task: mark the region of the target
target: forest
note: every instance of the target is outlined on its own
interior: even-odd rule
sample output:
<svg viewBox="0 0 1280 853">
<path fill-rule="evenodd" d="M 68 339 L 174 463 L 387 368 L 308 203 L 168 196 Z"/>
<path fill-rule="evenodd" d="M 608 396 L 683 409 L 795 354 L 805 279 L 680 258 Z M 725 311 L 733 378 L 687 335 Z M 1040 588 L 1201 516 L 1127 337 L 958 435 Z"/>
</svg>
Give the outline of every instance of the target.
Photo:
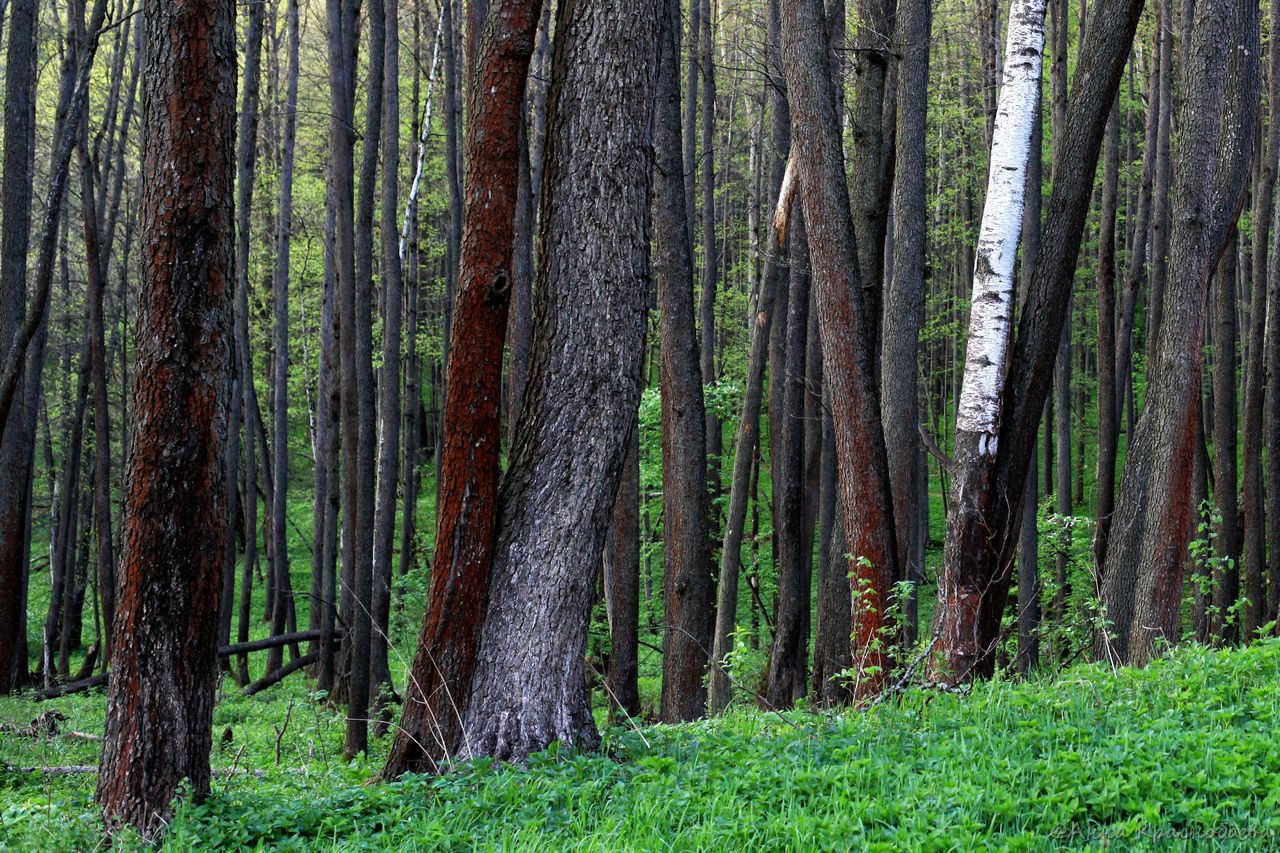
<svg viewBox="0 0 1280 853">
<path fill-rule="evenodd" d="M 1280 5 L 1272 0 L 27 0 L 0 0 L 4 109 L 0 156 L 0 849 L 669 850 L 1280 849 L 1280 638 L 1280 323 Z"/>
</svg>

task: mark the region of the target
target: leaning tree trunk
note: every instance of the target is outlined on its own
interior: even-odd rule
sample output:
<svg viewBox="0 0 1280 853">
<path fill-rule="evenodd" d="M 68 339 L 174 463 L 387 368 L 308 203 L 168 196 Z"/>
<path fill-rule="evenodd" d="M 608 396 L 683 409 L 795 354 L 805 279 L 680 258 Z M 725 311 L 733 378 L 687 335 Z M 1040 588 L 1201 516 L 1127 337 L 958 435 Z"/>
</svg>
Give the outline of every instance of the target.
<svg viewBox="0 0 1280 853">
<path fill-rule="evenodd" d="M 438 527 L 429 600 L 412 669 L 401 723 L 383 771 L 385 777 L 442 770 L 462 746 L 462 726 L 489 585 L 497 507 L 502 360 L 509 295 L 517 175 L 520 110 L 540 9 L 540 0 L 502 0 L 489 12 L 475 74 L 482 82 L 472 93 L 459 295 L 451 334 L 444 420 Z"/>
<path fill-rule="evenodd" d="M 843 509 L 853 562 L 850 580 L 853 603 L 853 694 L 859 698 L 880 692 L 891 661 L 884 648 L 890 586 L 898 575 L 892 503 L 871 346 L 874 318 L 865 310 L 855 246 L 855 230 L 846 180 L 836 93 L 831 76 L 822 8 L 818 0 L 782 0 L 783 62 L 791 104 L 792 146 L 803 197 L 824 355 L 824 379 L 831 389 Z"/>
<path fill-rule="evenodd" d="M 530 374 L 509 467 L 501 489 L 490 595 L 466 718 L 467 753 L 516 762 L 558 740 L 567 747 L 595 747 L 600 740 L 591 711 L 583 664 L 595 581 L 610 522 L 620 473 L 641 391 L 647 296 L 651 165 L 648 156 L 661 0 L 563 0 L 558 8 L 546 139 L 549 164 L 541 208 L 541 245 Z"/>
<path fill-rule="evenodd" d="M 663 480 L 665 621 L 662 689 L 660 715 L 665 722 L 690 721 L 703 715 L 706 697 L 703 682 L 712 641 L 714 588 L 711 574 L 708 536 L 709 508 L 706 467 L 706 426 L 693 293 L 693 261 L 683 193 L 683 169 L 681 163 L 677 40 L 679 21 L 679 0 L 669 0 L 663 12 L 658 59 L 654 121 L 655 164 L 653 225 L 655 242 L 654 275 L 657 281 L 661 348 L 660 367 Z"/>
<path fill-rule="evenodd" d="M 181 3 L 150 2 L 144 5 L 147 54 L 145 66 L 142 222 L 144 247 L 133 399 L 135 434 L 128 464 L 120 590 L 97 799 L 111 821 L 133 824 L 145 838 L 161 832 L 183 787 L 197 800 L 209 792 L 212 713 L 216 687 L 216 638 L 225 525 L 222 450 L 226 437 L 226 377 L 229 360 L 235 65 L 234 5 L 228 0 L 187 0 Z"/>
<path fill-rule="evenodd" d="M 960 550 L 959 526 L 972 517 L 964 508 L 976 504 L 977 494 L 992 488 L 991 475 L 998 445 L 1006 358 L 1013 325 L 1013 274 L 1022 224 L 1027 169 L 1034 122 L 1038 118 L 1045 11 L 1044 0 L 1015 0 L 1012 8 L 1006 48 L 1007 61 L 992 144 L 986 201 L 979 235 L 963 384 L 958 406 L 955 445 L 955 474 L 952 484 L 953 513 L 948 523 L 947 550 L 938 591 L 940 651 L 936 670 L 952 680 L 966 680 L 982 662 L 990 659 L 993 649 L 979 644 L 979 626 L 984 580 Z"/>
<path fill-rule="evenodd" d="M 1094 59 L 1078 67 L 1063 125 L 1066 129 L 1054 161 L 1052 189 L 1046 208 L 1040 250 L 1027 289 L 1027 300 L 1012 349 L 1001 397 L 997 448 L 984 461 L 983 487 L 970 492 L 971 500 L 951 506 L 943 571 L 964 579 L 969 594 L 976 594 L 977 619 L 969 629 L 942 634 L 936 647 L 942 658 L 972 663 L 971 675 L 988 676 L 994 671 L 994 656 L 1008 595 L 1019 526 L 1026 476 L 1051 384 L 1050 378 L 1059 346 L 1107 117 L 1130 50 L 1144 0 L 1098 0 L 1080 54 Z M 952 607 L 945 618 L 956 618 Z"/>
</svg>

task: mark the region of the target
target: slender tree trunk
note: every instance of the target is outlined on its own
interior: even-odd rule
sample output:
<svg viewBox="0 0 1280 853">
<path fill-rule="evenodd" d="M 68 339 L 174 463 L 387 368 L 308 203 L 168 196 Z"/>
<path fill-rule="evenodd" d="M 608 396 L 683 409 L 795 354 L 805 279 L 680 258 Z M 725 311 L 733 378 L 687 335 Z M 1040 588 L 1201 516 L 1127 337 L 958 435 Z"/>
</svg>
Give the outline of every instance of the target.
<svg viewBox="0 0 1280 853">
<path fill-rule="evenodd" d="M 209 793 L 212 713 L 216 686 L 216 638 L 225 517 L 221 451 L 226 438 L 226 374 L 229 357 L 232 209 L 235 69 L 234 8 L 228 0 L 144 5 L 147 52 L 144 74 L 143 244 L 148 248 L 143 262 L 139 329 L 134 399 L 136 430 L 130 457 L 122 558 L 122 577 L 97 796 L 110 822 L 132 823 L 145 838 L 162 831 L 182 786 L 197 800 Z"/>
<path fill-rule="evenodd" d="M 374 513 L 371 678 L 375 709 L 379 715 L 395 694 L 388 661 L 392 567 L 401 436 L 401 368 L 403 280 L 398 234 L 392 226 L 398 211 L 399 147 L 399 41 L 396 29 L 399 16 L 399 0 L 386 0 L 385 16 L 388 23 L 383 80 L 384 89 L 382 150 L 383 172 L 382 207 L 382 237 L 384 294 L 382 365 L 378 388 L 377 494 Z"/>
<path fill-rule="evenodd" d="M 1017 669 L 1024 677 L 1039 665 L 1040 654 L 1041 588 L 1039 565 L 1038 496 L 1038 476 L 1035 451 L 1031 455 L 1024 493 L 1019 535 L 1017 584 L 1018 588 L 1017 615 L 1018 637 Z M 1022 229 L 1022 253 L 1020 274 L 1023 285 L 1020 302 L 1024 308 L 1027 300 L 1025 283 L 1031 279 L 1041 246 L 1042 179 L 1044 110 L 1042 96 L 1036 107 L 1026 179 L 1026 191 Z"/>
<path fill-rule="evenodd" d="M 700 36 L 696 46 L 702 87 L 701 114 L 702 240 L 703 264 L 698 311 L 700 330 L 700 369 L 704 389 L 713 386 L 717 380 L 715 362 L 717 336 L 715 311 L 717 276 L 719 266 L 716 241 L 715 192 L 716 182 L 714 124 L 716 101 L 712 8 L 712 0 L 690 0 L 690 4 L 700 4 Z M 721 488 L 721 457 L 723 453 L 723 441 L 720 421 L 713 409 L 705 409 L 706 475 L 712 499 L 718 498 Z M 690 54 L 696 49 L 691 37 Z"/>
<path fill-rule="evenodd" d="M 664 587 L 666 592 L 661 718 L 668 723 L 696 719 L 706 711 L 703 680 L 712 642 L 713 594 L 708 537 L 709 502 L 707 485 L 704 404 L 694 312 L 692 252 L 681 189 L 678 65 L 679 0 L 664 0 L 658 59 L 654 121 L 655 170 L 653 223 L 655 244 L 654 275 L 657 282 L 661 344 Z"/>
<path fill-rule="evenodd" d="M 777 549 L 778 586 L 775 607 L 775 634 L 770 653 L 765 695 L 771 708 L 790 708 L 806 689 L 807 634 L 804 630 L 810 595 L 811 558 L 805 546 L 804 505 L 804 408 L 810 280 L 808 244 L 804 217 L 797 211 L 790 223 L 791 271 L 786 320 L 786 368 L 781 417 L 773 426 L 775 464 L 773 511 Z"/>
<path fill-rule="evenodd" d="M 1153 363 L 1159 328 L 1163 312 L 1164 294 L 1167 276 L 1171 221 L 1169 209 L 1172 174 L 1170 153 L 1173 115 L 1172 86 L 1174 71 L 1172 46 L 1174 23 L 1172 12 L 1172 0 L 1160 0 L 1159 28 L 1160 78 L 1158 124 L 1153 195 L 1150 284 L 1144 331 L 1149 366 Z"/>
<path fill-rule="evenodd" d="M 1262 429 L 1266 458 L 1273 461 L 1280 459 L 1280 259 L 1276 253 L 1280 246 L 1280 205 L 1273 205 L 1273 217 L 1270 229 L 1272 237 L 1266 269 L 1267 309 L 1264 336 L 1266 383 Z M 1280 472 L 1269 470 L 1266 480 L 1266 534 L 1268 590 L 1266 604 L 1267 619 L 1277 618 L 1280 605 Z M 1270 30 L 1271 36 L 1269 79 L 1272 119 L 1270 126 L 1272 133 L 1280 135 L 1280 59 L 1276 33 L 1280 33 L 1280 4 L 1271 4 Z M 1274 175 L 1280 155 L 1280 141 L 1269 135 L 1269 151 Z"/>
<path fill-rule="evenodd" d="M 733 648 L 742 561 L 741 550 L 752 481 L 752 469 L 758 455 L 760 440 L 760 416 L 766 363 L 775 312 L 775 297 L 780 276 L 779 255 L 783 248 L 777 228 L 769 227 L 761 283 L 751 323 L 751 347 L 741 416 L 735 445 L 729 504 L 723 534 L 709 692 L 710 711 L 717 714 L 723 711 L 732 697 L 732 686 L 721 662 Z M 785 113 L 785 90 L 777 69 L 772 64 L 774 85 L 769 88 L 774 123 L 772 138 L 776 151 L 770 166 L 769 190 L 771 198 L 778 199 L 783 179 L 785 156 L 790 132 Z M 786 222 L 789 213 L 783 208 L 779 221 Z M 655 182 L 655 198 L 662 190 L 660 182 Z M 778 202 L 773 221 L 778 221 Z"/>
<path fill-rule="evenodd" d="M 1251 220 L 1253 224 L 1252 249 L 1253 266 L 1243 413 L 1242 455 L 1244 532 L 1244 561 L 1245 596 L 1249 601 L 1244 616 L 1244 638 L 1252 641 L 1257 635 L 1257 629 L 1272 618 L 1275 608 L 1269 608 L 1266 591 L 1265 514 L 1262 465 L 1265 370 L 1265 331 L 1269 302 L 1269 243 L 1277 162 L 1280 152 L 1280 57 L 1279 35 L 1274 26 L 1280 23 L 1280 10 L 1272 9 L 1270 35 L 1268 41 L 1268 99 L 1270 118 L 1264 148 L 1258 152 Z"/>
<path fill-rule="evenodd" d="M 612 515 L 612 549 L 604 554 L 606 602 L 611 644 L 607 676 L 607 685 L 611 718 L 621 724 L 638 718 L 641 712 L 638 679 L 639 585 L 640 574 L 639 489 L 639 420 L 632 425 Z"/>
<path fill-rule="evenodd" d="M 1105 564 L 1107 534 L 1114 501 L 1115 466 L 1119 431 L 1117 381 L 1115 290 L 1116 274 L 1116 216 L 1119 170 L 1119 129 L 1120 119 L 1118 99 L 1113 106 L 1106 133 L 1102 184 L 1098 266 L 1096 279 L 1097 293 L 1098 447 L 1095 487 L 1096 496 L 1095 511 L 1096 524 L 1093 548 L 1096 565 Z"/>
<path fill-rule="evenodd" d="M 1215 502 L 1221 521 L 1216 530 L 1215 548 L 1217 559 L 1214 581 L 1212 636 L 1221 643 L 1234 644 L 1240 640 L 1240 622 L 1245 613 L 1232 611 L 1240 595 L 1240 561 L 1241 553 L 1237 455 L 1237 436 L 1236 363 L 1238 335 L 1236 309 L 1237 242 L 1234 231 L 1219 264 L 1213 288 L 1216 326 L 1214 338 L 1215 365 L 1213 372 L 1213 465 L 1215 476 Z"/>
<path fill-rule="evenodd" d="M 914 561 L 914 543 L 921 533 L 920 471 L 919 352 L 919 337 L 925 314 L 925 274 L 928 231 L 925 190 L 927 147 L 926 103 L 928 99 L 929 45 L 932 28 L 932 7 L 928 0 L 903 0 L 897 15 L 897 38 L 905 52 L 897 74 L 897 99 L 896 164 L 893 183 L 893 264 L 885 301 L 881 358 L 881 408 L 892 492 L 898 554 L 904 580 L 914 581 L 923 576 L 923 566 Z"/>
<path fill-rule="evenodd" d="M 293 223 L 292 201 L 299 63 L 299 41 L 298 0 L 287 0 L 288 58 L 279 205 L 275 239 L 276 252 L 273 279 L 274 308 L 273 419 L 273 463 L 272 550 L 277 592 L 272 615 L 272 635 L 281 635 L 287 631 L 287 618 L 292 601 L 289 580 L 289 558 L 286 540 L 286 518 L 288 487 L 288 421 L 289 299 L 290 254 Z M 275 647 L 268 654 L 267 673 L 273 673 L 283 663 L 283 647 Z"/>
</svg>

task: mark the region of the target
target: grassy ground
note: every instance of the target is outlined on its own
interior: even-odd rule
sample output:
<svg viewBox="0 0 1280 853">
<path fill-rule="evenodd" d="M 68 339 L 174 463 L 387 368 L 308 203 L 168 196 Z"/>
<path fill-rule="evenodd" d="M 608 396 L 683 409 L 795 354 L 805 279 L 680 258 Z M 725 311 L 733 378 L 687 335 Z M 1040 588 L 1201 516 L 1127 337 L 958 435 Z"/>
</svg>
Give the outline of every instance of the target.
<svg viewBox="0 0 1280 853">
<path fill-rule="evenodd" d="M 605 750 L 596 755 L 543 754 L 521 769 L 474 764 L 441 779 L 411 778 L 392 785 L 367 784 L 380 756 L 348 765 L 340 760 L 341 720 L 306 695 L 303 681 L 252 699 L 228 697 L 215 712 L 214 795 L 203 804 L 181 806 L 163 846 L 171 850 L 930 850 L 1280 850 L 1280 642 L 1269 641 L 1239 652 L 1186 648 L 1140 672 L 1079 666 L 1050 681 L 980 684 L 969 696 L 915 691 L 866 712 L 766 714 L 743 707 L 723 718 L 685 726 L 608 730 Z M 0 849 L 51 851 L 106 849 L 92 804 L 92 775 L 54 775 L 0 769 Z M 0 764 L 13 765 L 91 764 L 98 744 L 64 735 L 36 739 L 0 734 Z M 68 715 L 62 730 L 101 733 L 102 697 L 82 695 L 36 706 L 20 700 L 0 701 L 0 720 L 24 723 L 49 706 Z"/>
</svg>

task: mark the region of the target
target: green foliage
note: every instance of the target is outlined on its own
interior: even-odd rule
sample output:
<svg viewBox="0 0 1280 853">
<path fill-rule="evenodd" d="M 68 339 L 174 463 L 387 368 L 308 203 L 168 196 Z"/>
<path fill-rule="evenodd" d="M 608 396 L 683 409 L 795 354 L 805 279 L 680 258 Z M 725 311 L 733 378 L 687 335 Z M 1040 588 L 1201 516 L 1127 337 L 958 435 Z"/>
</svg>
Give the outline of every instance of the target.
<svg viewBox="0 0 1280 853">
<path fill-rule="evenodd" d="M 211 799 L 180 805 L 162 846 L 166 850 L 826 850 L 1264 850 L 1280 845 L 1280 759 L 1272 735 L 1280 721 L 1280 641 L 1270 640 L 1245 649 L 1224 651 L 1189 645 L 1139 671 L 1079 665 L 1053 681 L 979 683 L 967 694 L 912 692 L 865 712 L 765 714 L 748 709 L 691 725 L 607 730 L 604 752 L 590 756 L 551 749 L 520 769 L 476 762 L 442 778 L 408 777 L 396 784 L 366 784 L 378 762 L 344 765 L 338 759 L 342 722 L 322 706 L 285 698 L 232 700 L 219 707 L 216 733 L 231 725 L 235 743 L 215 750 L 214 766 L 256 769 L 261 775 L 217 773 Z M 0 771 L 0 849 L 49 851 L 106 849 L 91 801 L 92 776 L 42 776 Z M 72 712 L 75 725 L 90 727 L 99 696 L 58 703 Z M 11 699 L 0 711 L 6 718 L 31 707 Z M 122 850 L 140 849 L 127 835 L 115 845 Z M 13 761 L 9 740 L 0 742 L 5 760 Z M 275 745 L 287 718 L 277 765 Z"/>
</svg>

